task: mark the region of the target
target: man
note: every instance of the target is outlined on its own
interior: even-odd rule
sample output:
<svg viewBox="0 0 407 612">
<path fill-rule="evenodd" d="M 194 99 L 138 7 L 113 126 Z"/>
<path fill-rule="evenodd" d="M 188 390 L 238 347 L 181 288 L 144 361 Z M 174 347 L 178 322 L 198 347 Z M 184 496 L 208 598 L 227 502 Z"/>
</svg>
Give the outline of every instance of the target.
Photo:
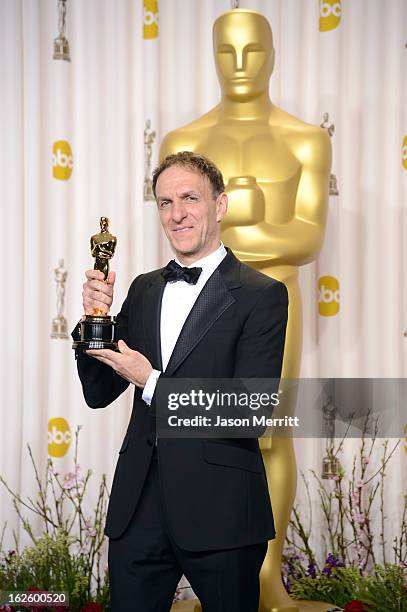
<svg viewBox="0 0 407 612">
<path fill-rule="evenodd" d="M 153 173 L 153 185 L 160 221 L 177 258 L 165 268 L 144 274 L 134 280 L 117 319 L 116 333 L 119 340 L 119 353 L 101 349 L 78 356 L 78 368 L 87 404 L 94 408 L 107 406 L 131 384 L 135 385 L 134 406 L 127 432 L 120 450 L 112 489 L 105 530 L 109 538 L 109 570 L 113 612 L 164 612 L 169 611 L 177 582 L 184 573 L 201 602 L 204 612 L 257 612 L 259 599 L 259 574 L 269 541 L 275 534 L 267 483 L 257 439 L 155 439 L 155 388 L 159 378 L 278 378 L 281 372 L 287 316 L 287 292 L 284 285 L 242 264 L 220 243 L 220 224 L 228 208 L 222 174 L 211 161 L 198 154 L 182 152 L 166 157 Z M 111 307 L 115 274 L 110 272 L 107 285 L 98 271 L 89 270 L 83 293 L 84 313 Z"/>
</svg>

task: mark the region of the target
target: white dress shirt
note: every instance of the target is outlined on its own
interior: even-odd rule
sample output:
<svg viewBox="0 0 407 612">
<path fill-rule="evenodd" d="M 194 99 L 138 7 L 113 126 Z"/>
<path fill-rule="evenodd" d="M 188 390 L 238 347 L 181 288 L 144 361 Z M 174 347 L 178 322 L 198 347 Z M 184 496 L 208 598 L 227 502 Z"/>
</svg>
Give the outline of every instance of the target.
<svg viewBox="0 0 407 612">
<path fill-rule="evenodd" d="M 196 284 L 189 284 L 185 281 L 179 281 L 167 282 L 164 291 L 162 301 L 160 325 L 162 362 L 165 371 L 182 328 L 197 298 L 208 280 L 224 258 L 227 252 L 222 242 L 218 249 L 187 267 L 201 267 L 202 271 Z M 150 405 L 161 370 L 152 370 L 144 388 L 142 399 Z M 179 265 L 183 265 L 176 257 L 175 260 Z"/>
</svg>

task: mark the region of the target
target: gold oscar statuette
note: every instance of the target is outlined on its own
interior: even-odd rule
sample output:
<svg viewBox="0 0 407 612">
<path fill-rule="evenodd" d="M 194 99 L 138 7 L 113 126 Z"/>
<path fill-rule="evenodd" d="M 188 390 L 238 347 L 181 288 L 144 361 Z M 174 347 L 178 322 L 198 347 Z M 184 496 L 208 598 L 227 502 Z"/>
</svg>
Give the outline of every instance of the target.
<svg viewBox="0 0 407 612">
<path fill-rule="evenodd" d="M 72 348 L 77 350 L 98 349 L 108 349 L 117 350 L 117 344 L 114 340 L 114 326 L 116 321 L 115 317 L 109 316 L 101 309 L 95 309 L 92 315 L 88 315 L 84 314 L 80 324 L 80 340 L 73 342 Z M 100 217 L 100 224 L 101 231 L 91 237 L 91 253 L 95 260 L 94 269 L 103 272 L 105 282 L 107 282 L 109 271 L 109 261 L 113 256 L 116 248 L 117 240 L 109 231 L 109 219 L 106 217 Z"/>
</svg>

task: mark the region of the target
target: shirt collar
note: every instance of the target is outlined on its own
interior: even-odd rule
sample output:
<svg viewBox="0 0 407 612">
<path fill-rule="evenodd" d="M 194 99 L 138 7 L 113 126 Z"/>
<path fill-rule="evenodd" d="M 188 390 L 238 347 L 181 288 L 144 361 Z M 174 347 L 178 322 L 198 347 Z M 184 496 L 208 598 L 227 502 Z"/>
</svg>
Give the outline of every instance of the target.
<svg viewBox="0 0 407 612">
<path fill-rule="evenodd" d="M 186 267 L 201 267 L 205 276 L 209 273 L 212 273 L 218 266 L 227 254 L 226 248 L 222 242 L 221 242 L 219 247 L 214 251 L 208 255 L 198 260 Z M 183 266 L 176 256 L 175 260 L 179 265 Z"/>
</svg>

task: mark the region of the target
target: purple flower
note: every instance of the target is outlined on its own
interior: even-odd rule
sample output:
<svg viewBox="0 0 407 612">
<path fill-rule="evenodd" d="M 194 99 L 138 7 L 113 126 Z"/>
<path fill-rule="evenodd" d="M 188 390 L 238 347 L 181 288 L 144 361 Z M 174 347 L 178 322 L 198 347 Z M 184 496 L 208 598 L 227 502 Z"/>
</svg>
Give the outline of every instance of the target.
<svg viewBox="0 0 407 612">
<path fill-rule="evenodd" d="M 325 563 L 325 565 L 322 571 L 326 576 L 330 577 L 332 573 L 333 568 L 344 567 L 346 565 L 335 556 L 331 553 L 329 553 Z"/>
<path fill-rule="evenodd" d="M 315 579 L 317 574 L 316 572 L 316 568 L 315 564 L 312 563 L 308 565 L 307 573 L 307 577 L 308 576 L 312 578 Z"/>
</svg>

